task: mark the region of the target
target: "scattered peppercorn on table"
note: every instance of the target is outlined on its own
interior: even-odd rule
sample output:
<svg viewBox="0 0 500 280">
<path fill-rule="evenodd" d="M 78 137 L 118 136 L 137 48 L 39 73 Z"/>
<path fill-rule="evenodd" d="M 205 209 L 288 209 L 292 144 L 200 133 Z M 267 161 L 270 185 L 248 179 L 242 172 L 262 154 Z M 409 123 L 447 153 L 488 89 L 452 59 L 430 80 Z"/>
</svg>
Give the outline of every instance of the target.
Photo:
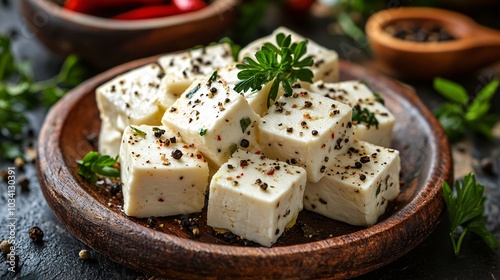
<svg viewBox="0 0 500 280">
<path fill-rule="evenodd" d="M 56 218 L 44 200 L 37 182 L 34 164 L 30 162 L 17 164 L 1 161 L 2 170 L 15 166 L 17 182 L 25 175 L 29 183 L 28 187 L 16 189 L 16 203 L 15 222 L 18 271 L 15 275 L 7 270 L 9 264 L 3 263 L 0 272 L 0 279 L 28 278 L 49 279 L 59 276 L 68 279 L 142 279 L 150 276 L 110 261 L 73 237 Z M 459 258 L 455 258 L 449 238 L 449 220 L 445 217 L 428 239 L 407 254 L 390 264 L 358 279 L 425 279 L 466 278 L 491 279 L 500 277 L 500 255 L 492 253 L 477 239 L 469 236 L 464 244 Z M 115 144 L 122 140 L 121 133 L 127 131 L 130 141 L 140 144 L 129 146 L 129 152 L 140 151 L 142 144 L 147 145 L 148 137 L 166 140 L 179 137 L 161 125 L 162 115 L 154 113 L 174 104 L 172 100 L 142 100 L 140 105 L 147 109 L 132 117 L 111 118 L 102 115 L 103 125 L 109 127 L 100 139 L 105 154 L 119 154 Z M 32 60 L 36 78 L 45 78 L 58 70 L 58 58 L 44 50 L 23 28 L 23 23 L 12 12 L 17 4 L 10 0 L 10 6 L 0 8 L 0 31 L 4 33 L 11 30 L 17 30 L 19 34 L 15 40 L 14 47 L 19 55 Z M 499 138 L 492 143 L 475 143 L 475 158 L 491 158 L 494 168 L 489 170 L 487 164 L 477 170 L 478 177 L 487 183 L 489 224 L 498 238 L 500 234 L 500 225 L 498 219 L 500 200 L 500 161 Z M 347 37 L 327 35 L 325 26 L 329 22 L 314 18 L 299 27 L 279 19 L 294 30 L 307 34 L 317 42 L 336 50 L 341 58 L 369 64 L 368 57 L 360 48 L 359 52 L 345 49 L 340 46 L 355 46 Z M 171 144 L 168 158 L 186 157 L 194 161 L 193 166 L 198 170 L 173 173 L 177 181 L 191 186 L 201 179 L 191 174 L 210 173 L 206 162 L 200 161 L 196 150 L 185 146 Z M 223 166 L 215 178 L 233 177 L 232 173 L 237 174 L 242 160 L 246 161 L 245 172 L 251 170 L 252 164 L 261 160 L 259 156 L 239 150 L 234 156 L 234 162 L 224 162 L 215 155 L 211 161 Z M 353 145 L 353 150 L 346 150 L 336 164 L 350 163 L 350 157 L 354 154 L 364 162 L 374 161 L 373 153 L 387 157 L 387 162 L 392 162 L 391 150 L 378 148 L 360 141 Z M 328 81 L 314 83 L 311 90 L 331 95 L 335 92 L 338 98 L 350 99 L 342 94 L 344 89 L 356 87 L 360 91 L 364 91 L 363 84 L 344 83 L 334 85 Z M 263 243 L 272 244 L 277 232 L 282 230 L 300 208 L 295 201 L 293 209 L 274 209 L 276 216 L 283 217 L 283 222 L 268 234 L 256 234 Z M 312 188 L 304 194 L 309 198 L 303 203 L 306 209 L 314 208 L 328 215 L 324 190 Z M 426 82 L 409 82 L 417 91 L 428 107 L 435 108 L 441 101 Z M 498 66 L 470 76 L 466 82 L 473 90 L 493 75 L 500 75 Z M 6 213 L 7 209 L 0 209 L 0 240 L 8 239 L 10 218 Z M 210 193 L 216 199 L 220 192 L 231 192 L 235 181 L 219 180 Z M 277 204 L 279 200 L 297 195 L 286 189 L 281 193 L 274 194 L 271 202 L 263 202 L 253 212 Z M 145 66 L 151 77 L 144 85 L 157 84 L 162 87 L 158 65 Z M 106 84 L 101 89 L 103 102 L 122 102 L 105 97 L 113 90 L 121 91 L 118 79 L 116 84 Z M 146 217 L 154 216 L 157 210 L 153 205 L 148 209 L 137 209 L 131 204 L 127 212 Z M 378 113 L 384 121 L 379 123 L 380 129 L 387 129 L 393 121 L 390 114 L 381 108 Z M 383 139 L 374 139 L 370 134 L 370 127 L 352 127 L 381 146 L 387 146 Z M 2 207 L 7 205 L 7 181 L 0 180 Z M 392 184 L 385 174 L 380 174 L 371 184 Z M 215 227 L 229 229 L 231 225 L 215 218 L 209 222 Z M 337 179 L 329 169 L 325 169 L 327 180 L 323 179 L 317 183 L 327 184 Z M 131 161 L 131 170 L 149 160 L 144 153 L 144 157 Z M 252 110 L 264 107 L 266 101 L 256 98 L 255 103 L 249 103 Z M 301 185 L 305 180 L 306 171 L 296 178 L 286 180 Z M 270 182 L 254 182 L 260 191 L 270 188 Z M 203 190 L 196 188 L 192 191 L 199 194 L 198 208 L 203 206 Z M 201 127 L 192 132 L 196 135 L 213 133 L 209 129 Z M 365 224 L 373 223 L 373 217 L 360 216 L 355 218 Z M 196 210 L 180 208 L 187 203 L 177 200 L 177 213 Z M 267 133 L 273 135 L 273 119 L 269 116 Z M 179 221 L 188 229 L 196 222 L 188 219 Z M 362 105 L 379 106 L 372 100 L 358 100 Z M 145 119 L 157 122 L 156 126 L 140 126 Z M 310 106 L 302 95 L 297 103 L 304 107 Z M 137 134 L 128 125 L 148 134 L 144 138 Z M 493 107 L 498 113 L 499 96 L 495 96 Z M 310 134 L 313 139 L 320 138 L 323 132 L 318 129 L 315 134 Z M 283 166 L 279 162 L 271 160 L 265 166 Z M 463 150 L 463 154 L 472 153 L 467 146 L 457 146 Z M 278 98 L 275 107 L 287 110 Z M 266 24 L 267 35 L 276 28 Z M 159 65 L 174 63 L 166 57 Z M 162 167 L 175 169 L 175 164 L 168 165 L 161 162 Z M 209 217 L 213 211 L 229 211 L 209 207 Z M 499 20 L 490 20 L 493 26 L 500 26 Z M 466 161 L 454 161 L 457 166 L 462 167 Z M 300 133 L 300 126 L 287 134 Z M 132 77 L 127 79 L 131 84 L 138 80 Z M 180 90 L 172 88 L 170 92 L 181 94 Z M 129 191 L 139 186 L 132 182 Z M 230 67 L 227 73 L 218 73 L 231 77 Z M 190 121 L 180 118 L 176 123 L 182 126 L 181 121 Z M 178 198 L 165 196 L 164 201 Z M 236 118 L 238 127 L 242 116 Z M 321 165 L 315 167 L 320 175 Z M 155 219 L 151 218 L 148 223 L 155 224 Z M 342 214 L 332 218 L 341 220 Z M 251 141 L 241 146 L 254 145 Z M 259 116 L 250 116 L 251 121 Z M 207 82 L 204 75 L 202 85 Z M 358 181 L 369 180 L 358 177 Z M 268 153 L 279 152 L 271 149 Z M 159 174 L 166 171 L 155 170 Z M 302 167 L 293 167 L 300 171 Z M 147 184 L 156 184 L 153 180 Z M 246 129 L 251 129 L 251 122 Z"/>
</svg>

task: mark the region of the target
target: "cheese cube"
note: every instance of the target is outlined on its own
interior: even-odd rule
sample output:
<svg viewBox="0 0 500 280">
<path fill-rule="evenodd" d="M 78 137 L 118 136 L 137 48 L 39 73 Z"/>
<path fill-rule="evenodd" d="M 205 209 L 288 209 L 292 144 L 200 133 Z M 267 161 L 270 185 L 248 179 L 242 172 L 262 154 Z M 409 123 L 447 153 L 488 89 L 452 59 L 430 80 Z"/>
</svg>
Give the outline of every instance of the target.
<svg viewBox="0 0 500 280">
<path fill-rule="evenodd" d="M 338 101 L 342 102 L 350 106 L 359 110 L 367 109 L 374 114 L 378 122 L 378 127 L 373 125 L 369 126 L 363 123 L 353 122 L 353 126 L 355 131 L 355 135 L 357 139 L 381 146 L 386 147 L 390 147 L 392 136 L 392 132 L 395 121 L 395 119 L 391 112 L 382 104 L 378 102 L 372 91 L 364 84 L 358 81 L 348 81 L 336 83 L 326 83 L 319 81 L 312 84 L 312 90 Z"/>
<path fill-rule="evenodd" d="M 261 90 L 249 90 L 241 94 L 245 97 L 245 98 L 249 104 L 252 109 L 260 116 L 264 115 L 268 108 L 267 104 L 268 96 L 272 83 L 271 82 L 263 86 Z M 236 62 L 224 68 L 221 68 L 218 72 L 219 77 L 225 81 L 229 87 L 234 89 L 235 85 L 241 80 L 237 76 L 240 70 L 236 68 Z M 276 100 L 284 94 L 283 88 L 280 85 L 276 99 Z M 276 101 L 270 100 L 270 106 Z"/>
<path fill-rule="evenodd" d="M 101 121 L 101 125 L 98 142 L 98 150 L 100 154 L 104 155 L 108 155 L 112 157 L 115 157 L 119 155 L 121 142 L 122 138 L 122 133 L 114 128 L 110 123 L 109 119 L 105 119 Z"/>
<path fill-rule="evenodd" d="M 216 169 L 222 165 L 238 147 L 252 150 L 257 146 L 255 131 L 259 117 L 251 108 L 243 97 L 228 86 L 225 81 L 216 78 L 212 76 L 199 79 L 192 84 L 166 112 L 162 120 L 164 125 L 178 131 L 184 140 L 195 145 Z"/>
<path fill-rule="evenodd" d="M 120 152 L 122 189 L 124 201 L 123 209 L 126 215 L 138 217 L 166 216 L 196 212 L 200 212 L 204 206 L 204 199 L 209 179 L 209 171 L 208 166 L 202 155 L 191 145 L 184 143 L 176 133 L 164 127 L 142 125 L 128 127 L 124 130 Z"/>
<path fill-rule="evenodd" d="M 110 126 L 121 132 L 129 125 L 138 125 L 142 124 L 159 125 L 164 112 L 161 108 L 159 100 L 162 93 L 159 90 L 161 80 L 165 74 L 162 68 L 157 63 L 153 63 L 138 68 L 118 76 L 110 81 L 97 88 L 96 93 L 97 104 L 100 114 L 101 120 L 108 121 Z"/>
<path fill-rule="evenodd" d="M 271 158 L 284 161 L 291 164 L 304 167 L 309 181 L 317 182 L 325 175 L 325 171 L 331 166 L 335 157 L 345 152 L 354 138 L 354 134 L 351 123 L 351 108 L 347 105 L 315 93 L 310 92 L 297 87 L 291 97 L 282 97 L 271 107 L 261 121 L 258 132 L 258 139 L 264 154 Z"/>
<path fill-rule="evenodd" d="M 247 152 L 239 149 L 217 172 L 211 180 L 208 203 L 207 224 L 219 230 L 225 229 L 235 234 L 268 247 L 272 246 L 283 233 L 286 227 L 290 227 L 294 224 L 299 212 L 303 209 L 303 195 L 306 182 L 306 173 L 303 168 L 292 166 L 286 163 L 269 159 L 262 155 Z"/>
<path fill-rule="evenodd" d="M 380 216 L 385 212 L 388 202 L 396 197 L 400 190 L 399 178 L 400 168 L 399 151 L 378 146 L 366 142 L 355 140 L 347 152 L 332 159 L 335 165 L 327 171 L 325 177 L 316 183 L 308 182 L 304 196 L 304 207 L 309 210 L 333 219 L 354 225 L 367 226 L 375 224 Z"/>
<path fill-rule="evenodd" d="M 198 78 L 209 75 L 220 68 L 224 67 L 233 62 L 234 60 L 231 48 L 229 44 L 224 43 L 191 50 L 179 53 L 167 54 L 160 57 L 157 62 L 165 69 L 166 77 L 162 84 L 162 89 L 167 93 L 162 100 L 162 104 L 167 108 Z"/>
<path fill-rule="evenodd" d="M 242 49 L 239 54 L 239 60 L 242 61 L 244 57 L 255 58 L 255 54 L 265 43 L 269 42 L 276 45 L 276 35 L 280 33 L 291 36 L 292 43 L 308 40 L 307 47 L 307 51 L 304 57 L 310 56 L 314 59 L 314 64 L 311 68 L 314 75 L 313 81 L 317 81 L 321 80 L 327 82 L 336 82 L 339 78 L 339 61 L 338 54 L 333 50 L 328 49 L 320 45 L 315 42 L 300 35 L 284 27 L 279 27 L 270 35 L 256 40 Z M 303 83 L 302 85 L 307 88 L 309 84 Z"/>
</svg>

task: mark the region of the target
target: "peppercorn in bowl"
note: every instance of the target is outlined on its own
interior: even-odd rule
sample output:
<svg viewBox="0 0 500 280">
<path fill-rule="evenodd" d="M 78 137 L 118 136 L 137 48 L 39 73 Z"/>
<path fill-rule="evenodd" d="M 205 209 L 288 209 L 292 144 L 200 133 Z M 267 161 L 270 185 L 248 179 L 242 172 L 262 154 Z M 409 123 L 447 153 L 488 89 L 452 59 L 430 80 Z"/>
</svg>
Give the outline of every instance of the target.
<svg viewBox="0 0 500 280">
<path fill-rule="evenodd" d="M 185 49 L 198 45 L 218 41 L 232 25 L 236 19 L 238 0 L 187 1 L 139 0 L 120 1 L 114 0 L 101 1 L 71 0 L 20 0 L 21 13 L 32 32 L 48 49 L 62 56 L 75 54 L 97 69 L 107 69 L 128 61 L 157 54 Z"/>
</svg>

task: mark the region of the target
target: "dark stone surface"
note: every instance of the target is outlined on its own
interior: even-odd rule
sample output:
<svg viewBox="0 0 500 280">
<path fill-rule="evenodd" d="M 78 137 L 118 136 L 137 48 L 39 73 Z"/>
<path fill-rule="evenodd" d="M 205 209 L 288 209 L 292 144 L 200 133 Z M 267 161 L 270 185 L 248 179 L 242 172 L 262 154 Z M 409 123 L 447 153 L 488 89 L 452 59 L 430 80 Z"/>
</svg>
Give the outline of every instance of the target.
<svg viewBox="0 0 500 280">
<path fill-rule="evenodd" d="M 29 181 L 29 191 L 22 191 L 20 186 L 16 187 L 16 208 L 13 221 L 8 215 L 7 206 L 8 198 L 7 183 L 0 179 L 0 241 L 9 237 L 9 222 L 15 222 L 16 252 L 19 256 L 19 268 L 16 274 L 10 273 L 4 257 L 0 256 L 0 279 L 147 279 L 149 276 L 108 260 L 82 243 L 71 235 L 54 215 L 42 196 L 33 164 L 29 162 L 24 170 L 16 169 L 16 178 L 26 175 Z M 500 279 L 500 253 L 491 251 L 479 238 L 469 234 L 465 239 L 460 256 L 454 256 L 449 236 L 450 221 L 446 217 L 425 241 L 409 253 L 389 265 L 363 276 L 358 279 Z M 0 34 L 15 34 L 14 47 L 16 54 L 19 58 L 31 61 L 36 79 L 41 80 L 51 77 L 57 72 L 63 59 L 50 53 L 37 43 L 31 31 L 27 30 L 16 9 L 17 3 L 13 1 L 1 1 L 0 6 Z M 480 139 L 473 139 L 474 169 L 479 179 L 486 187 L 488 228 L 500 239 L 500 150 L 500 140 L 498 136 L 493 143 Z M 356 62 L 364 62 L 368 57 L 366 53 L 366 42 L 356 42 L 339 35 L 327 35 L 325 27 L 329 20 L 306 20 L 295 30 L 314 39 L 319 43 L 337 50 L 342 58 Z M 494 76 L 500 76 L 499 66 L 459 79 L 471 92 L 475 92 Z M 414 87 L 426 105 L 434 110 L 443 100 L 433 91 L 430 83 L 408 83 Z M 497 15 L 483 16 L 484 11 L 476 11 L 475 20 L 499 28 L 500 22 Z M 34 243 L 29 239 L 28 232 L 32 226 L 38 226 L 44 231 L 43 243 Z M 478 161 L 484 158 L 491 159 L 493 166 L 493 176 L 482 169 Z M 276 17 L 262 32 L 269 32 L 278 24 L 288 20 Z M 80 249 L 88 249 L 91 254 L 91 260 L 81 260 L 78 256 Z M 500 94 L 497 93 L 493 103 L 493 110 L 500 113 Z M 36 132 L 44 118 L 31 117 L 32 125 Z M 13 162 L 0 162 L 1 169 L 14 166 Z M 119 247 L 115 253 L 120 254 Z"/>
</svg>

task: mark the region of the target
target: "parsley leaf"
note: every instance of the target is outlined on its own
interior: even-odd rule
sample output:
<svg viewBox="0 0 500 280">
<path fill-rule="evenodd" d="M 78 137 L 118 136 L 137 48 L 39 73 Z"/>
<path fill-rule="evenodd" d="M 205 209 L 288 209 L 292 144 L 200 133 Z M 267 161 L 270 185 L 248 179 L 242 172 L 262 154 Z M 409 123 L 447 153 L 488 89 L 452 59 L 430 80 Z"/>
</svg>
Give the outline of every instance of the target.
<svg viewBox="0 0 500 280">
<path fill-rule="evenodd" d="M 133 126 L 130 126 L 131 129 L 140 136 L 142 137 L 146 137 L 147 135 L 147 133 Z"/>
<path fill-rule="evenodd" d="M 444 197 L 451 220 L 452 224 L 450 234 L 454 249 L 455 255 L 459 254 L 464 237 L 468 231 L 475 233 L 481 237 L 492 250 L 499 248 L 499 242 L 486 228 L 483 219 L 483 215 L 485 208 L 484 186 L 476 181 L 474 174 L 470 173 L 463 178 L 462 184 L 457 180 L 455 183 L 456 196 L 454 196 L 450 187 L 446 181 L 443 181 L 442 186 Z M 457 241 L 455 235 L 459 228 L 463 228 Z"/>
<path fill-rule="evenodd" d="M 78 174 L 84 178 L 84 179 L 93 184 L 97 183 L 98 175 L 109 177 L 120 177 L 120 170 L 116 166 L 117 161 L 119 157 L 113 158 L 107 155 L 101 155 L 95 151 L 91 151 L 81 160 L 77 161 L 78 167 Z"/>
<path fill-rule="evenodd" d="M 385 101 L 381 95 L 380 93 L 376 92 L 373 93 L 376 101 L 383 105 L 385 105 Z"/>
<path fill-rule="evenodd" d="M 248 117 L 240 119 L 240 124 L 242 131 L 242 133 L 244 133 L 246 129 L 251 123 L 251 119 Z"/>
<path fill-rule="evenodd" d="M 362 123 L 369 127 L 373 125 L 374 126 L 378 129 L 378 121 L 374 113 L 369 111 L 368 108 L 361 108 L 361 105 L 357 105 L 353 107 L 352 112 L 352 121 L 354 121 L 358 123 Z"/>
<path fill-rule="evenodd" d="M 23 156 L 20 146 L 25 135 L 28 130 L 29 122 L 26 116 L 26 112 L 35 108 L 41 104 L 45 105 L 46 109 L 50 107 L 66 93 L 68 89 L 77 85 L 86 78 L 87 74 L 84 68 L 76 56 L 69 56 L 65 61 L 59 74 L 52 78 L 46 81 L 34 82 L 30 72 L 30 63 L 16 60 L 11 49 L 11 42 L 9 37 L 0 34 L 0 135 L 3 139 L 0 143 L 0 157 L 11 160 L 15 157 Z"/>
<path fill-rule="evenodd" d="M 291 43 L 291 35 L 286 36 L 282 33 L 278 33 L 276 37 L 277 46 L 270 43 L 265 43 L 255 55 L 255 60 L 249 57 L 245 57 L 242 64 L 237 64 L 237 68 L 241 70 L 238 74 L 238 77 L 241 81 L 236 84 L 234 88 L 236 92 L 243 93 L 249 90 L 261 90 L 263 85 L 272 82 L 267 101 L 267 107 L 271 106 L 271 100 L 275 101 L 277 97 L 279 86 L 283 87 L 286 96 L 291 96 L 293 91 L 292 84 L 299 80 L 307 82 L 312 82 L 313 74 L 309 67 L 313 65 L 313 60 L 311 56 L 303 57 L 307 51 L 307 40 L 296 43 Z"/>
<path fill-rule="evenodd" d="M 497 78 L 493 80 L 480 90 L 476 97 L 472 100 L 463 87 L 456 83 L 442 78 L 436 78 L 434 81 L 434 88 L 450 102 L 445 103 L 438 108 L 435 113 L 445 132 L 451 142 L 456 142 L 465 136 L 468 132 L 480 134 L 490 139 L 494 138 L 493 137 L 492 129 L 499 118 L 493 114 L 488 114 L 491 106 L 490 102 L 498 88 L 500 82 Z"/>
</svg>

